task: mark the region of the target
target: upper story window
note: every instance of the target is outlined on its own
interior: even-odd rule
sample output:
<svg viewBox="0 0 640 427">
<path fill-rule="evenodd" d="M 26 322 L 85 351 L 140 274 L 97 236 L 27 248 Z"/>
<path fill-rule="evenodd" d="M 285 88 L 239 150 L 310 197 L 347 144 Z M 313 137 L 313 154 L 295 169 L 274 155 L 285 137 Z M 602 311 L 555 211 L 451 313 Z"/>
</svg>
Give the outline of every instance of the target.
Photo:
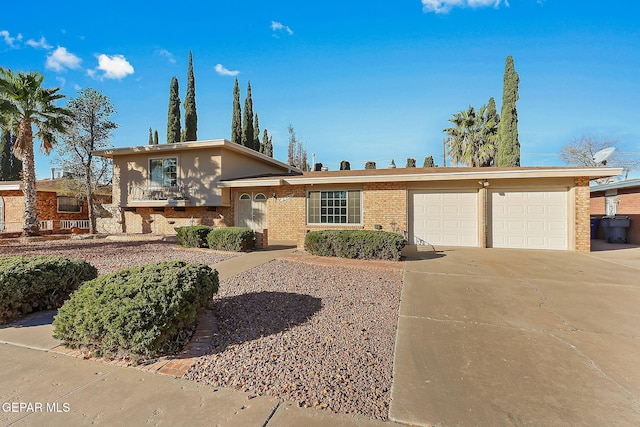
<svg viewBox="0 0 640 427">
<path fill-rule="evenodd" d="M 74 213 L 78 213 L 82 212 L 82 205 L 80 201 L 77 197 L 59 196 L 57 198 L 57 211 L 59 212 Z"/>
<path fill-rule="evenodd" d="M 362 224 L 361 210 L 361 190 L 342 190 L 340 191 L 309 191 L 307 197 L 307 224 Z"/>
<path fill-rule="evenodd" d="M 152 159 L 149 160 L 149 185 L 152 186 L 164 187 L 169 186 L 177 186 L 178 183 L 177 178 L 177 170 L 178 162 L 176 157 Z"/>
</svg>

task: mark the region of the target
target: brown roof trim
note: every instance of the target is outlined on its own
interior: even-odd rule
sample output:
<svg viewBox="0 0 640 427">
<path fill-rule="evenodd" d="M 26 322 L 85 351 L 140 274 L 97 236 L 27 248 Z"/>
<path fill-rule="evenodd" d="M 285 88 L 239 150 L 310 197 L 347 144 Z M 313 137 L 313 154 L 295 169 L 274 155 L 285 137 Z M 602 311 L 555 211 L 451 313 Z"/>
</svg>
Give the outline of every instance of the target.
<svg viewBox="0 0 640 427">
<path fill-rule="evenodd" d="M 323 184 L 344 183 L 384 182 L 457 181 L 455 180 L 537 178 L 578 177 L 586 177 L 590 179 L 612 176 L 622 175 L 622 168 L 587 167 L 535 167 L 501 168 L 486 167 L 488 168 L 405 168 L 337 171 L 307 172 L 297 176 L 281 177 L 281 185 Z M 218 183 L 218 187 L 240 187 L 278 185 L 273 183 L 274 179 L 256 178 L 252 179 L 225 180 Z"/>
</svg>

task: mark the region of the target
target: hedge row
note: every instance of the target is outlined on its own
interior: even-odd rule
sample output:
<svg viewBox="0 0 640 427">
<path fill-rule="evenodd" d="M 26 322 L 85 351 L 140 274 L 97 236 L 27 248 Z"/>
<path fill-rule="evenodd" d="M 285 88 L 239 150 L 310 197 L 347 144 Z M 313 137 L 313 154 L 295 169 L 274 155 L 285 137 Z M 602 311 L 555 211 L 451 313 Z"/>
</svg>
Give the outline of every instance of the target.
<svg viewBox="0 0 640 427">
<path fill-rule="evenodd" d="M 247 251 L 254 247 L 255 243 L 255 234 L 251 229 L 242 227 L 225 227 L 215 228 L 207 226 L 186 226 L 177 228 L 177 241 L 184 247 L 208 247 L 215 250 L 234 251 Z"/>
<path fill-rule="evenodd" d="M 209 302 L 218 289 L 218 272 L 205 265 L 175 261 L 152 263 L 141 267 L 126 268 L 90 281 L 81 286 L 60 309 L 54 321 L 54 337 L 63 341 L 67 346 L 89 350 L 92 354 L 110 356 L 127 356 L 134 360 L 176 352 L 186 341 L 185 334 L 193 330 L 197 321 L 198 312 Z"/>
<path fill-rule="evenodd" d="M 38 256 L 34 257 L 14 256 L 15 257 L 0 258 L 0 324 L 5 323 L 13 319 L 35 311 L 58 308 L 83 282 L 96 278 L 98 274 L 97 269 L 86 261 L 79 259 L 70 259 L 53 256 Z"/>
<path fill-rule="evenodd" d="M 331 256 L 355 259 L 369 259 L 400 260 L 402 248 L 406 245 L 403 236 L 395 233 L 381 231 L 363 230 L 325 230 L 323 231 L 314 231 L 307 234 L 305 240 L 305 249 L 313 255 L 326 256 Z"/>
</svg>

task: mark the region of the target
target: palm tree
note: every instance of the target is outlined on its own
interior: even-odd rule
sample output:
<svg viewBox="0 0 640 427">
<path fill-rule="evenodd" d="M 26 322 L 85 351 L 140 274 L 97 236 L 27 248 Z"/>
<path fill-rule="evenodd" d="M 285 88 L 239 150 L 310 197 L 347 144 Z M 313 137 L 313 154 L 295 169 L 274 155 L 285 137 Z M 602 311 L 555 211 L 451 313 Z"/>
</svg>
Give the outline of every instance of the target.
<svg viewBox="0 0 640 427">
<path fill-rule="evenodd" d="M 58 93 L 59 88 L 51 89 L 42 87 L 44 76 L 37 72 L 21 73 L 14 74 L 11 70 L 0 67 L 0 111 L 5 117 L 5 124 L 16 136 L 16 142 L 14 148 L 14 154 L 23 161 L 23 191 L 25 198 L 25 205 L 23 234 L 27 236 L 39 235 L 39 224 L 36 203 L 36 182 L 34 152 L 34 139 L 41 140 L 40 150 L 47 155 L 56 143 L 56 133 L 64 133 L 71 122 L 72 113 L 68 110 L 57 106 L 53 103 L 65 96 Z M 35 135 L 33 130 L 35 126 Z"/>
<path fill-rule="evenodd" d="M 453 119 L 448 120 L 454 124 L 454 126 L 443 130 L 449 137 L 448 143 L 449 155 L 454 163 L 461 164 L 471 167 L 483 167 L 492 165 L 496 154 L 497 142 L 497 124 L 494 118 L 488 116 L 487 106 L 481 107 L 478 113 L 473 106 L 469 106 L 468 110 L 459 112 L 453 115 Z"/>
</svg>

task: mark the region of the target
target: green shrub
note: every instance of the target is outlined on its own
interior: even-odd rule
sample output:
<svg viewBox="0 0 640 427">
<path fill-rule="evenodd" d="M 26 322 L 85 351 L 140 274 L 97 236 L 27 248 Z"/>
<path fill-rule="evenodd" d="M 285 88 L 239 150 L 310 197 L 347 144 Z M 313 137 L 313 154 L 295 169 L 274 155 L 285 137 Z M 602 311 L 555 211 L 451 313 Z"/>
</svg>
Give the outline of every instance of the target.
<svg viewBox="0 0 640 427">
<path fill-rule="evenodd" d="M 108 356 L 114 355 L 130 357 L 134 361 L 177 351 L 185 342 L 184 335 L 195 328 L 199 311 L 204 308 L 218 289 L 218 272 L 205 265 L 175 261 L 169 261 L 150 264 L 140 267 L 126 268 L 88 282 L 78 289 L 60 309 L 54 320 L 54 337 L 63 340 L 66 346 L 85 349 L 94 354 Z"/>
<path fill-rule="evenodd" d="M 81 259 L 70 259 L 52 256 L 41 256 L 33 257 L 16 256 L 5 258 L 0 258 L 0 324 L 34 311 L 58 308 L 83 282 L 96 278 L 98 273 L 95 267 Z"/>
<path fill-rule="evenodd" d="M 255 243 L 255 235 L 254 231 L 248 228 L 238 227 L 222 227 L 213 230 L 207 235 L 207 240 L 209 248 L 218 250 L 231 251 L 246 251 L 254 247 Z"/>
<path fill-rule="evenodd" d="M 196 226 L 190 226 L 178 227 L 176 230 L 177 234 L 176 236 L 179 243 L 184 247 L 197 247 L 195 248 L 207 247 L 207 236 L 212 229 L 212 227 L 201 225 Z"/>
<path fill-rule="evenodd" d="M 406 245 L 404 239 L 400 234 L 381 231 L 363 230 L 325 230 L 311 232 L 306 235 L 305 242 L 305 249 L 313 255 L 326 256 L 334 256 L 353 259 L 373 259 L 400 260 L 402 248 Z"/>
</svg>

